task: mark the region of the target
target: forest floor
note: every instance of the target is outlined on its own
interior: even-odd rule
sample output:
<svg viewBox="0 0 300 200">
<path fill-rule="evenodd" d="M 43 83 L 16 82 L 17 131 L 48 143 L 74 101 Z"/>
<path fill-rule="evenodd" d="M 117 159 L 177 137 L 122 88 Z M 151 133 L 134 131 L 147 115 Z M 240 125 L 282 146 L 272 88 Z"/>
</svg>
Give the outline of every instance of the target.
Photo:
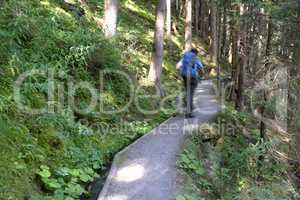
<svg viewBox="0 0 300 200">
<path fill-rule="evenodd" d="M 214 117 L 220 109 L 213 91 L 213 83 L 210 81 L 203 81 L 198 87 L 194 99 L 196 107 L 195 112 L 196 117 L 191 119 L 186 119 L 182 116 L 178 116 L 170 119 L 156 128 L 151 132 L 138 140 L 116 155 L 108 178 L 102 191 L 98 199 L 103 200 L 117 199 L 120 200 L 150 200 L 155 199 L 160 200 L 174 200 L 179 186 L 175 184 L 178 182 L 176 163 L 179 154 L 182 152 L 184 141 L 192 131 L 200 125 Z"/>
</svg>

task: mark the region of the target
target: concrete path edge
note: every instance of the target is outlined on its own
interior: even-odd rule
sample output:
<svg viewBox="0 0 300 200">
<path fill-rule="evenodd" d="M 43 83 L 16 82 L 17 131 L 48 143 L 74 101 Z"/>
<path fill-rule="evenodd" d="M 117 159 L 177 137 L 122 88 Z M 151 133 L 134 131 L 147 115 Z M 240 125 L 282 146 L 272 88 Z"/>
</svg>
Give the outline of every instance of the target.
<svg viewBox="0 0 300 200">
<path fill-rule="evenodd" d="M 109 186 L 112 181 L 114 175 L 117 170 L 116 161 L 122 153 L 127 151 L 131 146 L 133 146 L 141 140 L 142 140 L 150 134 L 153 134 L 153 131 L 158 127 L 155 127 L 155 128 L 135 141 L 127 146 L 122 150 L 115 155 L 113 160 L 112 163 L 111 167 L 109 171 L 109 174 L 107 178 L 103 187 L 103 188 L 99 194 L 98 199 L 96 200 L 105 200 L 105 197 L 107 193 L 108 189 Z M 171 120 L 177 117 L 170 117 L 170 118 L 166 120 L 162 123 L 160 125 L 166 124 L 167 123 Z"/>
</svg>

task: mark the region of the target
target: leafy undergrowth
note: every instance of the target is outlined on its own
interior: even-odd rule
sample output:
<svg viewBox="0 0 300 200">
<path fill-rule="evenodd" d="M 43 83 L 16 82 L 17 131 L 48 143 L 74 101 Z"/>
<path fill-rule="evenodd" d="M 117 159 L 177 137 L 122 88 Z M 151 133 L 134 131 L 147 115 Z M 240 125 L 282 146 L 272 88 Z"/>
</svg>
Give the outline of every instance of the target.
<svg viewBox="0 0 300 200">
<path fill-rule="evenodd" d="M 140 80 L 146 76 L 150 63 L 154 23 L 154 5 L 146 1 L 122 1 L 119 28 L 119 36 L 113 41 L 106 40 L 99 25 L 103 10 L 103 1 L 90 1 L 82 6 L 85 11 L 85 15 L 80 17 L 76 13 L 64 10 L 61 5 L 59 0 L 8 0 L 1 5 L 0 18 L 0 155 L 0 199 L 12 200 L 27 199 L 52 199 L 57 200 L 70 199 L 78 199 L 82 196 L 89 196 L 86 185 L 99 175 L 99 172 L 105 171 L 114 154 L 136 139 L 149 131 L 171 115 L 174 110 L 174 98 L 165 100 L 166 110 L 145 115 L 140 109 L 151 110 L 157 107 L 158 99 L 149 98 L 156 94 L 152 87 L 145 85 L 140 85 Z M 177 77 L 174 66 L 182 51 L 180 44 L 183 40 L 182 35 L 174 35 L 172 39 L 166 46 L 163 81 L 166 94 L 175 94 L 179 91 Z M 99 80 L 98 74 L 105 69 L 119 70 L 128 74 L 141 97 L 138 101 L 139 107 L 134 103 L 130 104 L 122 113 L 104 114 L 98 110 L 118 110 L 130 101 L 130 85 L 125 77 L 121 74 L 116 73 L 104 75 L 103 85 Z M 25 79 L 20 90 L 20 99 L 16 98 L 14 87 L 17 79 L 25 72 L 35 73 Z M 37 109 L 48 108 L 47 112 L 29 112 L 27 108 Z M 87 109 L 91 102 L 95 102 L 91 109 L 86 113 L 81 111 Z M 81 84 L 76 90 L 72 90 L 72 85 Z M 49 90 L 53 94 L 49 102 Z M 85 90 L 87 86 L 90 90 Z"/>
<path fill-rule="evenodd" d="M 105 40 L 101 28 L 103 9 L 103 0 L 77 1 L 68 1 L 75 5 L 71 10 L 65 9 L 60 0 L 10 0 L 2 3 L 0 10 L 0 154 L 0 199 L 10 200 L 31 199 L 71 200 L 90 196 L 87 185 L 106 170 L 114 154 L 156 126 L 174 113 L 174 100 L 180 89 L 179 79 L 174 67 L 183 50 L 184 37 L 180 33 L 174 34 L 170 40 L 166 40 L 162 81 L 164 92 L 170 97 L 162 101 L 157 97 L 153 86 L 143 83 L 150 65 L 155 17 L 155 2 L 126 0 L 121 2 L 117 37 L 112 41 Z M 128 102 L 132 102 L 122 112 L 111 114 L 102 111 L 115 111 L 123 108 Z M 179 30 L 183 30 L 183 22 L 174 15 Z M 20 87 L 14 87 L 22 74 L 25 78 Z M 105 70 L 114 70 L 122 73 L 107 73 L 102 76 L 98 75 Z M 156 112 L 152 112 L 162 102 L 165 108 Z M 201 42 L 195 39 L 195 45 Z M 138 95 L 139 98 L 131 100 Z M 128 83 L 128 78 L 133 81 Z"/>
<path fill-rule="evenodd" d="M 277 139 L 273 138 L 266 142 L 262 142 L 257 135 L 258 130 L 252 129 L 250 134 L 246 136 L 247 128 L 253 126 L 255 119 L 246 113 L 238 113 L 229 106 L 225 111 L 220 114 L 214 123 L 206 124 L 201 127 L 194 134 L 188 143 L 185 150 L 177 162 L 178 168 L 180 168 L 184 177 L 184 186 L 176 200 L 230 200 L 234 199 L 239 200 L 271 200 L 295 200 L 300 198 L 299 194 L 296 188 L 292 183 L 291 176 L 294 172 L 290 165 L 275 157 L 273 151 L 284 148 L 284 144 Z"/>
</svg>

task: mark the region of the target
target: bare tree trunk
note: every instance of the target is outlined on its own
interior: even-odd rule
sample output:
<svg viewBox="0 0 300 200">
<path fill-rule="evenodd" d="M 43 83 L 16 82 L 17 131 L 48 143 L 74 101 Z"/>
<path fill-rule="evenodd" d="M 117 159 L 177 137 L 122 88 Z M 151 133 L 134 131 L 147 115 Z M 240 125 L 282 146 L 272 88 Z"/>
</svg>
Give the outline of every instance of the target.
<svg viewBox="0 0 300 200">
<path fill-rule="evenodd" d="M 249 66 L 247 71 L 252 78 L 253 79 L 255 78 L 255 74 L 254 72 L 258 71 L 256 70 L 255 70 L 257 63 L 256 61 L 258 56 L 257 50 L 258 48 L 258 43 L 256 37 L 257 39 L 257 27 L 258 21 L 257 23 L 257 18 L 255 15 L 252 19 L 251 26 L 252 27 L 250 32 L 249 41 L 250 46 L 249 51 L 249 57 L 248 66 Z M 254 7 L 252 5 L 251 10 L 251 15 L 254 15 L 255 10 L 256 11 Z"/>
<path fill-rule="evenodd" d="M 227 52 L 226 54 L 227 48 L 227 26 L 228 28 L 227 23 L 227 2 L 226 2 L 223 9 L 223 14 L 222 29 L 222 33 L 221 50 L 221 57 L 226 58 L 227 56 Z"/>
<path fill-rule="evenodd" d="M 148 76 L 148 79 L 153 82 L 154 82 L 155 86 L 156 86 L 157 92 L 160 96 L 163 96 L 163 94 L 161 86 L 161 79 L 160 81 L 162 70 L 163 55 L 164 45 L 163 47 L 164 39 L 164 27 L 165 19 L 164 21 L 165 16 L 166 4 L 166 0 L 159 0 L 157 7 L 156 14 L 156 20 L 155 27 L 154 40 L 153 49 L 152 60 Z"/>
<path fill-rule="evenodd" d="M 105 0 L 105 5 L 104 22 L 104 28 L 105 36 L 107 37 L 111 37 L 115 36 L 117 27 L 118 9 L 119 4 L 119 0 Z"/>
<path fill-rule="evenodd" d="M 213 0 L 212 0 L 211 5 L 211 36 L 212 34 L 210 52 L 213 61 L 216 66 L 218 65 L 218 41 L 217 18 L 217 6 L 215 1 Z"/>
<path fill-rule="evenodd" d="M 272 51 L 271 46 L 272 48 L 271 44 L 272 46 L 271 42 L 273 34 L 273 30 L 272 23 L 271 19 L 269 19 L 268 26 L 267 41 L 266 46 L 266 50 L 265 55 L 268 60 L 269 58 L 269 57 L 271 54 L 271 49 Z M 265 64 L 268 65 L 268 63 Z"/>
<path fill-rule="evenodd" d="M 200 7 L 200 0 L 195 0 L 195 30 L 198 35 L 199 32 L 199 21 Z"/>
<path fill-rule="evenodd" d="M 272 22 L 270 18 L 268 24 L 268 29 L 266 43 L 266 48 L 265 55 L 268 61 L 270 55 L 271 53 L 271 48 L 272 30 Z M 265 113 L 265 105 L 268 100 L 267 90 L 266 92 L 264 89 L 263 96 L 263 105 L 261 107 L 261 114 L 262 118 L 264 117 Z M 260 135 L 262 139 L 265 139 L 266 133 L 266 126 L 262 119 L 261 121 L 260 124 Z M 270 63 L 267 61 L 265 65 L 266 69 Z"/>
<path fill-rule="evenodd" d="M 186 5 L 185 3 L 186 10 L 185 27 L 185 50 L 187 51 L 191 49 L 192 47 L 192 0 L 186 0 Z"/>
<path fill-rule="evenodd" d="M 266 126 L 263 120 L 264 119 L 261 119 L 260 124 L 260 138 L 264 140 L 265 140 L 266 134 Z M 260 113 L 262 118 L 264 117 L 265 113 L 265 107 L 263 104 L 260 109 Z M 263 91 L 263 102 L 266 102 L 267 100 L 267 96 L 266 91 Z"/>
<path fill-rule="evenodd" d="M 180 17 L 185 14 L 185 4 L 186 6 L 185 1 L 187 0 L 180 0 L 180 6 L 179 17 Z"/>
<path fill-rule="evenodd" d="M 236 93 L 236 88 L 238 80 L 237 75 L 238 75 L 237 71 L 239 62 L 238 61 L 238 55 L 239 37 L 239 23 L 237 19 L 234 20 L 236 21 L 231 22 L 231 44 L 231 59 L 232 71 L 232 75 L 231 73 L 233 83 L 232 88 L 230 94 L 230 99 L 232 102 L 234 98 L 234 94 Z M 235 5 L 233 9 L 236 13 L 237 16 L 238 9 L 238 6 Z M 234 17 L 236 18 L 238 17 Z"/>
<path fill-rule="evenodd" d="M 208 35 L 208 14 L 209 16 L 208 12 L 208 8 L 206 0 L 201 0 L 201 22 L 200 26 L 201 32 L 201 37 L 205 39 L 205 42 Z"/>
<path fill-rule="evenodd" d="M 216 24 L 217 30 L 217 43 L 218 55 L 217 59 L 218 57 L 218 62 L 220 62 L 221 54 L 221 45 L 223 34 L 222 35 L 223 30 L 223 26 L 221 25 L 222 23 L 222 12 L 221 7 L 220 9 L 217 5 L 217 19 L 216 23 L 218 24 Z"/>
<path fill-rule="evenodd" d="M 202 26 L 204 18 L 202 17 L 203 15 L 202 11 L 203 12 L 202 8 L 203 6 L 203 0 L 199 0 L 199 8 L 198 23 L 199 29 L 198 33 L 200 37 L 202 37 L 202 33 L 203 29 L 202 31 L 203 27 Z"/>
<path fill-rule="evenodd" d="M 171 10 L 171 0 L 166 0 L 166 8 L 167 12 L 166 17 L 166 23 L 167 29 L 166 27 L 167 32 L 166 30 L 167 38 L 170 39 L 171 37 L 171 13 L 172 15 Z"/>
<path fill-rule="evenodd" d="M 221 57 L 221 46 L 222 36 L 223 38 L 222 30 L 223 26 L 221 26 L 222 20 L 222 10 L 216 5 L 215 4 L 217 11 L 216 9 L 217 13 L 216 27 L 217 33 L 217 43 L 216 47 L 217 51 L 217 68 L 218 86 L 220 93 L 221 91 L 221 67 L 220 63 Z M 221 95 L 221 94 L 222 93 L 218 94 Z"/>
<path fill-rule="evenodd" d="M 246 65 L 247 61 L 247 54 L 246 56 L 247 49 L 246 51 L 247 45 L 247 24 L 243 24 L 242 27 L 239 23 L 239 29 L 241 33 L 239 35 L 239 52 L 238 56 L 237 75 L 236 95 L 236 97 L 235 106 L 238 111 L 242 111 L 244 106 L 244 69 Z M 246 6 L 242 5 L 240 5 L 240 10 L 239 8 L 240 14 L 241 17 L 244 14 Z M 242 38 L 242 44 L 244 45 L 241 45 L 241 36 Z"/>
<path fill-rule="evenodd" d="M 237 75 L 238 73 L 237 80 L 236 99 L 235 106 L 238 111 L 242 111 L 243 110 L 244 102 L 244 76 L 245 60 L 247 58 L 243 57 L 245 58 L 241 58 L 239 63 L 238 66 Z"/>
</svg>

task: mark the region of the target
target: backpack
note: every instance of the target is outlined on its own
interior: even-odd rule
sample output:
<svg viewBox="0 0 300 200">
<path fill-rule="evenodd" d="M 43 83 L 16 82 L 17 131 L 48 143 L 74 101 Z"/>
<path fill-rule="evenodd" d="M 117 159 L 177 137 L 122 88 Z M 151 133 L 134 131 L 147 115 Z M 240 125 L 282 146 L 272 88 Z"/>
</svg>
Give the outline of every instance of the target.
<svg viewBox="0 0 300 200">
<path fill-rule="evenodd" d="M 183 58 L 181 70 L 181 75 L 182 77 L 186 77 L 191 76 L 192 72 L 194 68 L 195 63 L 197 59 L 196 55 L 192 53 L 189 52 L 185 54 Z"/>
</svg>

